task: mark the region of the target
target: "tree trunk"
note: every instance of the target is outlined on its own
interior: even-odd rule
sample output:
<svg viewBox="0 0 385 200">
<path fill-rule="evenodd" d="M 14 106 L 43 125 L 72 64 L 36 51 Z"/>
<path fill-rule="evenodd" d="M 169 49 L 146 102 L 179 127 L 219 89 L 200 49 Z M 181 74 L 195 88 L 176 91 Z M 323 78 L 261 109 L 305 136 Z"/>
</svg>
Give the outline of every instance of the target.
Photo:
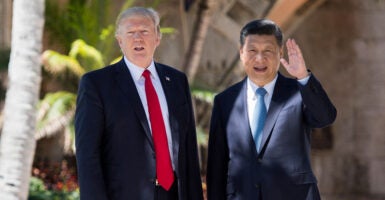
<svg viewBox="0 0 385 200">
<path fill-rule="evenodd" d="M 191 84 L 194 80 L 195 76 L 198 69 L 201 56 L 202 50 L 207 33 L 210 23 L 211 19 L 216 7 L 216 0 L 201 0 L 199 4 L 197 19 L 195 23 L 194 31 L 192 36 L 188 50 L 184 59 L 183 66 L 185 72 Z"/>
<path fill-rule="evenodd" d="M 11 47 L 11 55 L 9 65 L 9 87 L 7 91 L 4 110 L 4 124 L 1 137 L 0 148 L 0 200 L 22 200 L 27 199 L 31 170 L 35 149 L 36 142 L 34 137 L 36 121 L 36 105 L 38 101 L 41 78 L 41 63 L 40 58 L 42 47 L 42 40 L 44 21 L 44 0 L 36 0 L 32 1 L 24 0 L 14 0 L 13 9 L 12 34 Z"/>
</svg>

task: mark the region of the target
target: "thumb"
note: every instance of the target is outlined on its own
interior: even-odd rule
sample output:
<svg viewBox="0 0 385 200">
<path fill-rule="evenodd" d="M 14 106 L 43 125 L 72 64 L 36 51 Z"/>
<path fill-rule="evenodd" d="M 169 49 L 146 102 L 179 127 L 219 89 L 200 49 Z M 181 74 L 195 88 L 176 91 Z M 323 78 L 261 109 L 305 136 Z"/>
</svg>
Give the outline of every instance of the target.
<svg viewBox="0 0 385 200">
<path fill-rule="evenodd" d="M 289 63 L 283 58 L 281 58 L 280 61 L 281 63 L 284 67 L 286 70 L 289 66 Z"/>
</svg>

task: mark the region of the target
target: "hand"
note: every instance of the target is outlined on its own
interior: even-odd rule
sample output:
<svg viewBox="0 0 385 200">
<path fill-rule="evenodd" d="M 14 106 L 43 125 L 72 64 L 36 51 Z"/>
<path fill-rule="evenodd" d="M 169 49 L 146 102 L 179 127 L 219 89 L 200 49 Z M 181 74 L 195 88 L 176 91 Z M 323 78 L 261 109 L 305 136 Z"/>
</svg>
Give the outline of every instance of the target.
<svg viewBox="0 0 385 200">
<path fill-rule="evenodd" d="M 302 79 L 308 76 L 308 73 L 302 53 L 299 47 L 296 43 L 294 39 L 288 39 L 286 43 L 286 44 L 288 55 L 289 62 L 288 62 L 283 58 L 279 59 L 284 67 L 290 75 L 295 77 L 298 79 Z"/>
</svg>

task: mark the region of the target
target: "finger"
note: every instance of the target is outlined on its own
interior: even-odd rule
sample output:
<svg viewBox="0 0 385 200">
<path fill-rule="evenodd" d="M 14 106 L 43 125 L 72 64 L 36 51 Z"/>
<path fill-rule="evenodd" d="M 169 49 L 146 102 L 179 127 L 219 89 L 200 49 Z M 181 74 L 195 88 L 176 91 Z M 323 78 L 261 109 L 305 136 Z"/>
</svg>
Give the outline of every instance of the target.
<svg viewBox="0 0 385 200">
<path fill-rule="evenodd" d="M 296 53 L 295 49 L 293 45 L 292 39 L 288 39 L 287 43 L 286 43 L 288 54 L 289 57 L 294 56 Z"/>
<path fill-rule="evenodd" d="M 293 46 L 296 52 L 298 61 L 301 61 L 299 62 L 304 63 L 304 60 L 302 52 L 299 46 L 295 41 L 293 38 Z"/>
</svg>

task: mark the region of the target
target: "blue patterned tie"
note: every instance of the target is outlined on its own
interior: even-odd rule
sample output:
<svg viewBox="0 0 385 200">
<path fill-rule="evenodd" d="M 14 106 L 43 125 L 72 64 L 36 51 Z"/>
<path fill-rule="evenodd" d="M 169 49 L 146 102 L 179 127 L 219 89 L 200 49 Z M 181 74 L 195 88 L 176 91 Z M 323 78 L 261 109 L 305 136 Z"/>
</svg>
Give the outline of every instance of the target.
<svg viewBox="0 0 385 200">
<path fill-rule="evenodd" d="M 261 142 L 263 129 L 267 113 L 267 110 L 265 105 L 264 96 L 265 96 L 267 92 L 264 88 L 261 87 L 256 90 L 257 98 L 257 100 L 254 111 L 254 127 L 252 127 L 255 132 L 254 133 L 254 143 L 255 141 L 257 151 L 259 152 L 260 144 Z"/>
</svg>

